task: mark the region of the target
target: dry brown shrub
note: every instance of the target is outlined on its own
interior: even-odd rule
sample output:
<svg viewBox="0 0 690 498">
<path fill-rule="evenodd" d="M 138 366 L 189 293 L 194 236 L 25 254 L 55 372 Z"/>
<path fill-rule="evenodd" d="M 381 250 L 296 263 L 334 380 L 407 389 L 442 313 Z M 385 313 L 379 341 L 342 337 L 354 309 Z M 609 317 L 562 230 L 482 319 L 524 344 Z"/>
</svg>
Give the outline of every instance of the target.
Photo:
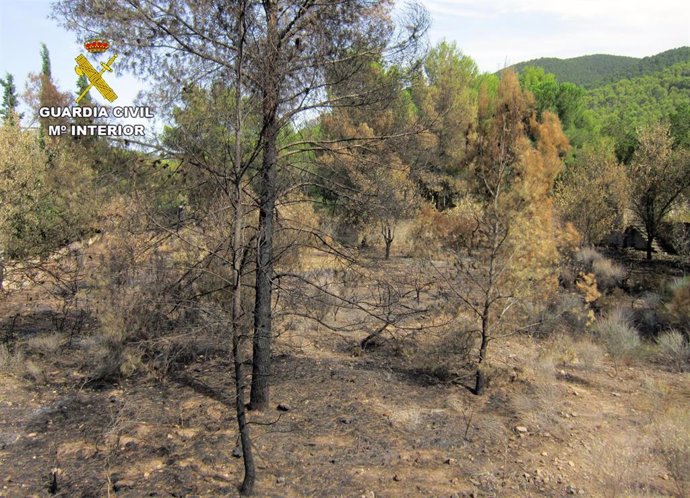
<svg viewBox="0 0 690 498">
<path fill-rule="evenodd" d="M 567 292 L 565 293 L 558 293 L 553 296 L 538 316 L 537 320 L 539 324 L 535 331 L 535 335 L 539 337 L 547 337 L 553 334 L 563 332 L 574 334 L 581 334 L 585 329 L 588 323 L 588 307 L 582 296 L 574 293 Z"/>
<path fill-rule="evenodd" d="M 415 241 L 414 256 L 426 255 L 438 249 L 443 245 L 457 251 L 464 249 L 472 250 L 474 246 L 474 241 L 478 228 L 478 222 L 481 212 L 481 206 L 475 201 L 468 197 L 464 197 L 458 201 L 458 205 L 454 209 L 440 212 L 428 203 L 422 206 L 410 230 L 410 237 Z"/>
<path fill-rule="evenodd" d="M 685 277 L 674 281 L 670 287 L 671 295 L 671 299 L 667 306 L 667 310 L 669 321 L 680 330 L 690 333 L 690 277 Z"/>
<path fill-rule="evenodd" d="M 29 351 L 36 352 L 45 355 L 49 355 L 54 353 L 66 344 L 66 339 L 64 335 L 57 333 L 53 333 L 49 334 L 34 335 L 26 341 L 26 347 Z"/>
<path fill-rule="evenodd" d="M 587 274 L 592 274 L 596 281 L 599 291 L 606 293 L 622 286 L 627 275 L 625 268 L 605 257 L 593 248 L 587 247 L 577 252 L 574 258 L 575 262 L 581 269 L 582 273 Z"/>
<path fill-rule="evenodd" d="M 669 366 L 673 369 L 680 372 L 690 368 L 690 344 L 683 334 L 676 330 L 670 330 L 663 333 L 657 338 L 658 354 L 660 361 Z"/>
<path fill-rule="evenodd" d="M 23 352 L 20 350 L 11 350 L 6 344 L 0 344 L 0 371 L 15 376 L 20 376 L 24 374 L 25 358 Z"/>
<path fill-rule="evenodd" d="M 599 292 L 595 275 L 591 273 L 581 273 L 576 282 L 576 287 L 583 296 L 586 303 L 592 303 L 596 301 L 601 297 L 601 293 Z"/>
<path fill-rule="evenodd" d="M 444 382 L 455 382 L 467 376 L 477 344 L 477 333 L 469 330 L 458 328 L 457 324 L 453 324 L 426 333 L 423 339 L 417 338 L 415 347 L 408 350 L 406 363 L 410 369 L 437 381 Z"/>
</svg>

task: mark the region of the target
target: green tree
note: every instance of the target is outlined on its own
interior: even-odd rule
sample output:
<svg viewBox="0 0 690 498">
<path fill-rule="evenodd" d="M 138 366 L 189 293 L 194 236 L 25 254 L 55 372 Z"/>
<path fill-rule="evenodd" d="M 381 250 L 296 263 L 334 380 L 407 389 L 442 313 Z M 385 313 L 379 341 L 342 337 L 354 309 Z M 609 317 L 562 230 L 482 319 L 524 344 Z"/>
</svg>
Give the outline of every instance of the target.
<svg viewBox="0 0 690 498">
<path fill-rule="evenodd" d="M 0 246 L 4 248 L 6 255 L 13 258 L 22 258 L 30 256 L 45 256 L 60 247 L 79 238 L 90 230 L 90 223 L 94 215 L 96 201 L 90 191 L 92 176 L 90 168 L 67 150 L 61 148 L 50 150 L 40 146 L 34 131 L 25 131 L 17 127 L 0 127 L 0 198 L 3 202 L 0 220 L 2 239 Z"/>
<path fill-rule="evenodd" d="M 5 79 L 0 79 L 0 84 L 3 88 L 2 107 L 0 107 L 0 116 L 3 120 L 3 124 L 12 126 L 18 123 L 22 116 L 17 113 L 18 99 L 16 92 L 13 75 L 7 72 Z"/>
<path fill-rule="evenodd" d="M 46 118 L 38 116 L 39 109 L 43 107 L 61 107 L 69 105 L 71 99 L 69 94 L 61 92 L 55 84 L 52 78 L 50 58 L 48 50 L 45 44 L 41 44 L 41 50 L 40 54 L 42 67 L 41 72 L 37 74 L 33 73 L 29 75 L 29 83 L 25 94 L 25 98 L 39 123 L 39 142 L 44 148 L 56 139 L 48 137 L 48 130 L 51 125 L 64 125 L 68 124 L 68 119 L 48 117 Z"/>
<path fill-rule="evenodd" d="M 584 89 L 572 83 L 565 83 L 559 84 L 555 75 L 544 71 L 541 67 L 527 66 L 520 72 L 520 80 L 523 88 L 530 91 L 535 96 L 538 117 L 541 117 L 542 113 L 547 110 L 557 114 L 564 130 L 568 130 L 576 123 L 583 109 L 582 99 L 585 93 Z"/>
<path fill-rule="evenodd" d="M 76 97 L 80 96 L 90 85 L 88 80 L 85 75 L 81 74 L 77 79 L 76 88 Z M 79 105 L 84 106 L 89 106 L 93 105 L 93 100 L 91 97 L 90 93 L 87 93 L 82 99 L 79 103 Z"/>
<path fill-rule="evenodd" d="M 412 177 L 419 185 L 424 196 L 440 210 L 452 208 L 457 198 L 464 189 L 464 183 L 466 179 L 465 158 L 468 148 L 468 139 L 476 111 L 478 70 L 475 62 L 460 51 L 455 43 L 442 42 L 427 53 L 424 59 L 422 75 L 413 80 L 410 91 L 419 121 L 425 125 L 425 130 L 416 137 L 416 146 L 408 148 L 405 161 L 410 164 Z"/>
<path fill-rule="evenodd" d="M 670 117 L 670 131 L 673 138 L 674 147 L 678 148 L 681 147 L 690 149 L 690 102 L 686 102 L 679 105 L 675 111 Z"/>
<path fill-rule="evenodd" d="M 45 43 L 41 43 L 41 53 L 40 51 L 41 59 L 41 75 L 49 79 L 52 79 L 52 75 L 51 64 L 50 58 L 49 51 Z"/>
</svg>

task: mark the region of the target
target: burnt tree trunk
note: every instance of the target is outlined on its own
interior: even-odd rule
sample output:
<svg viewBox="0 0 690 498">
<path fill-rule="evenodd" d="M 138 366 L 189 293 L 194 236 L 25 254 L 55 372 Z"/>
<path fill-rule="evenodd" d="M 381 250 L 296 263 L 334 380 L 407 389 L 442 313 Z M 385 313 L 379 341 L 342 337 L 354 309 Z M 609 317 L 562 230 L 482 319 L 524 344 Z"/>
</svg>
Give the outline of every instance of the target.
<svg viewBox="0 0 690 498">
<path fill-rule="evenodd" d="M 390 258 L 391 246 L 393 241 L 390 239 L 385 239 L 385 260 L 389 260 Z"/>
<path fill-rule="evenodd" d="M 242 86 L 244 45 L 246 25 L 245 24 L 246 0 L 240 6 L 237 22 L 238 41 L 237 45 L 235 106 L 234 163 L 233 201 L 235 206 L 233 225 L 232 244 L 233 277 L 232 316 L 232 350 L 235 376 L 236 412 L 244 466 L 244 477 L 240 489 L 241 495 L 252 495 L 256 477 L 256 470 L 253 456 L 249 426 L 246 418 L 244 360 L 243 345 L 247 326 L 243 325 L 242 292 L 242 276 L 244 257 L 247 249 L 243 234 L 243 185 L 242 140 L 243 117 L 242 108 Z"/>
<path fill-rule="evenodd" d="M 241 330 L 235 330 L 236 337 L 233 341 L 233 351 L 235 378 L 236 400 L 236 411 L 245 472 L 243 481 L 239 492 L 243 495 L 252 495 L 256 477 L 256 471 L 253 457 L 249 427 L 246 418 L 246 410 L 244 392 L 244 375 L 242 365 L 241 339 L 240 341 Z"/>
<path fill-rule="evenodd" d="M 385 260 L 389 260 L 391 251 L 392 244 L 394 240 L 394 229 L 390 225 L 384 224 L 381 231 L 384 240 L 385 248 Z"/>
<path fill-rule="evenodd" d="M 646 259 L 648 260 L 652 260 L 653 246 L 654 236 L 649 234 L 647 235 L 646 246 Z"/>
<path fill-rule="evenodd" d="M 484 368 L 484 363 L 486 358 L 488 342 L 488 307 L 485 307 L 482 319 L 481 342 L 480 347 L 477 368 L 475 382 L 474 395 L 482 395 L 486 387 L 486 374 Z"/>
<path fill-rule="evenodd" d="M 261 136 L 263 147 L 263 158 L 261 170 L 261 183 L 259 201 L 259 231 L 255 291 L 253 363 L 250 403 L 251 410 L 265 410 L 268 406 L 271 363 L 272 321 L 273 236 L 274 232 L 274 216 L 276 197 L 277 141 L 278 130 L 277 111 L 279 95 L 279 81 L 277 53 L 279 49 L 278 44 L 278 8 L 274 1 L 264 0 L 267 28 L 266 63 L 262 83 L 262 103 L 263 125 Z"/>
</svg>

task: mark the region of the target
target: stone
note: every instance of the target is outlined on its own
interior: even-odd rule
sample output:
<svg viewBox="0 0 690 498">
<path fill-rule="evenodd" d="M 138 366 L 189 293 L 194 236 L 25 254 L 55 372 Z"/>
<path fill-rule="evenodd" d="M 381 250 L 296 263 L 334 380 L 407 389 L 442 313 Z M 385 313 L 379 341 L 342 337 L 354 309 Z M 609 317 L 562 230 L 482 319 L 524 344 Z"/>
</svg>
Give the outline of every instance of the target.
<svg viewBox="0 0 690 498">
<path fill-rule="evenodd" d="M 517 432 L 522 433 L 526 433 L 528 432 L 528 428 L 524 426 L 516 426 L 515 429 Z"/>
<path fill-rule="evenodd" d="M 286 412 L 291 410 L 291 406 L 286 403 L 281 403 L 277 405 L 277 410 L 280 411 Z"/>
<path fill-rule="evenodd" d="M 134 488 L 134 482 L 131 480 L 124 479 L 122 480 L 117 480 L 117 481 L 113 483 L 113 490 L 116 492 Z"/>
</svg>

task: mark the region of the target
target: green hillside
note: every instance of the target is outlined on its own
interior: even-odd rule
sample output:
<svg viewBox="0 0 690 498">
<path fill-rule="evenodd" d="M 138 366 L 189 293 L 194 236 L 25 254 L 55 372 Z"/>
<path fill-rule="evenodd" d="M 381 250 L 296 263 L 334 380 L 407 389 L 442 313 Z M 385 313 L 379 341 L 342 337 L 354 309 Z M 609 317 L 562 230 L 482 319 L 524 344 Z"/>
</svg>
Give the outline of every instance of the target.
<svg viewBox="0 0 690 498">
<path fill-rule="evenodd" d="M 584 99 L 585 106 L 589 109 L 599 118 L 600 122 L 612 125 L 617 121 L 626 122 L 628 127 L 665 119 L 672 115 L 681 105 L 690 103 L 690 60 L 670 66 L 658 71 L 634 78 L 621 80 L 592 89 L 585 94 Z"/>
<path fill-rule="evenodd" d="M 648 57 L 640 58 L 600 54 L 583 56 L 569 59 L 549 58 L 535 59 L 517 64 L 511 67 L 519 72 L 525 67 L 534 66 L 543 68 L 546 72 L 555 74 L 560 82 L 570 82 L 590 89 L 623 79 L 627 79 L 639 77 L 662 70 L 668 67 L 681 62 L 690 61 L 690 47 L 681 47 Z"/>
</svg>

